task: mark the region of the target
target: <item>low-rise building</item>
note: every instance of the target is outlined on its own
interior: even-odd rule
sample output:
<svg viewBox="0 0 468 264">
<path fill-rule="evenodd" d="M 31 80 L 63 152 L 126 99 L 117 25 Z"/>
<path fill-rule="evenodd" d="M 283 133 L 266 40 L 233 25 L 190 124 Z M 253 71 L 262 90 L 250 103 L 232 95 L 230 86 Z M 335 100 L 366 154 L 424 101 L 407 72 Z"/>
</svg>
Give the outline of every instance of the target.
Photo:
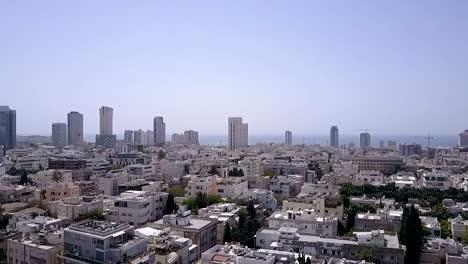
<svg viewBox="0 0 468 264">
<path fill-rule="evenodd" d="M 42 189 L 47 189 L 45 188 L 58 184 L 56 183 L 61 183 L 72 182 L 72 172 L 69 170 L 55 170 L 49 169 L 51 170 L 40 171 L 35 174 L 27 176 L 30 178 L 37 188 Z"/>
<path fill-rule="evenodd" d="M 199 209 L 198 216 L 202 218 L 208 218 L 212 220 L 217 221 L 217 244 L 223 244 L 224 239 L 224 235 L 225 225 L 228 224 L 232 227 L 236 224 L 236 217 L 238 217 L 239 209 L 235 203 L 220 203 L 209 206 L 205 208 Z"/>
<path fill-rule="evenodd" d="M 247 248 L 232 244 L 225 245 L 217 245 L 204 252 L 201 257 L 201 264 L 274 264 L 278 263 L 285 264 L 292 264 L 296 262 L 295 256 L 293 253 L 283 252 L 271 252 Z"/>
<path fill-rule="evenodd" d="M 218 194 L 217 180 L 217 176 L 213 175 L 199 176 L 201 175 L 191 175 L 186 190 L 185 196 L 187 197 L 194 196 L 198 193 L 201 193 L 209 195 L 210 194 Z"/>
<path fill-rule="evenodd" d="M 303 176 L 295 175 L 290 175 L 286 176 L 278 175 L 280 176 L 275 176 L 271 178 L 270 186 L 270 190 L 281 197 L 284 200 L 297 195 L 300 191 L 301 187 L 302 186 L 304 182 L 304 178 Z"/>
<path fill-rule="evenodd" d="M 74 197 L 66 198 L 61 200 L 48 203 L 48 208 L 51 214 L 55 215 L 59 218 L 63 219 L 67 218 L 68 219 L 75 220 L 81 216 L 90 213 L 103 210 L 103 202 L 102 198 L 96 197 L 90 197 L 83 196 L 79 197 Z"/>
<path fill-rule="evenodd" d="M 128 181 L 128 175 L 126 171 L 122 169 L 118 169 L 120 170 L 112 170 L 107 173 L 104 177 L 100 177 L 98 180 L 98 191 L 106 195 L 115 196 L 119 194 L 118 187 L 119 185 L 124 183 Z"/>
<path fill-rule="evenodd" d="M 168 194 L 166 193 L 150 193 L 142 191 L 128 191 L 122 193 L 119 198 L 116 199 L 114 203 L 114 207 L 111 207 L 109 213 L 106 217 L 111 221 L 118 222 L 126 222 L 133 226 L 139 227 L 147 223 L 161 219 L 166 205 Z"/>
<path fill-rule="evenodd" d="M 438 170 L 434 170 L 431 172 L 427 172 L 423 173 L 422 178 L 422 186 L 425 188 L 432 188 L 436 189 L 445 190 L 449 189 L 451 186 L 450 176 L 450 172 L 446 171 Z"/>
<path fill-rule="evenodd" d="M 272 214 L 268 219 L 268 227 L 271 228 L 282 228 L 280 227 L 296 228 L 300 233 L 316 235 L 332 237 L 338 235 L 338 219 L 330 217 L 325 217 L 315 214 L 314 210 L 306 209 L 305 210 L 291 211 L 281 212 L 279 211 Z"/>
<path fill-rule="evenodd" d="M 372 185 L 377 184 L 379 185 L 384 183 L 384 174 L 379 171 L 378 171 L 361 170 L 360 172 L 355 175 L 355 181 L 354 179 L 355 184 L 359 185 L 372 184 Z"/>
<path fill-rule="evenodd" d="M 227 177 L 225 178 L 219 178 L 217 182 L 217 194 L 224 198 L 229 198 L 234 199 L 240 197 L 244 191 L 248 189 L 248 182 L 246 181 L 241 177 Z"/>
<path fill-rule="evenodd" d="M 456 241 L 461 242 L 464 234 L 465 234 L 468 229 L 468 220 L 464 220 L 460 215 L 455 218 L 451 219 L 449 219 L 449 221 L 451 224 L 452 238 Z"/>
<path fill-rule="evenodd" d="M 64 236 L 63 230 L 41 230 L 41 231 L 28 234 L 15 238 L 9 239 L 7 243 L 8 247 L 8 263 L 11 264 L 21 263 L 26 264 L 40 263 L 45 264 L 54 264 L 58 263 L 57 256 L 63 250 Z"/>
<path fill-rule="evenodd" d="M 58 183 L 52 186 L 45 188 L 46 193 L 45 197 L 45 201 L 47 202 L 51 201 L 55 201 L 71 197 L 76 197 L 80 195 L 80 189 L 78 186 L 71 182 L 67 182 L 63 183 Z"/>
<path fill-rule="evenodd" d="M 275 210 L 277 206 L 277 201 L 272 191 L 263 189 L 246 189 L 242 194 L 242 198 L 249 200 L 251 200 L 263 206 L 263 208 L 271 210 Z"/>
</svg>

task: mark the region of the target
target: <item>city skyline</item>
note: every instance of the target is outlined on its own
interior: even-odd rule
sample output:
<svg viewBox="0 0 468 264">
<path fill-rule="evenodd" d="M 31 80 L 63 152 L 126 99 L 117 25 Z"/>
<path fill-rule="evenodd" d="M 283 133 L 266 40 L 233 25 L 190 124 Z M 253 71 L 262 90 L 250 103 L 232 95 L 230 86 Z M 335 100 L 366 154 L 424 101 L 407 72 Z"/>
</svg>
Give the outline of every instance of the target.
<svg viewBox="0 0 468 264">
<path fill-rule="evenodd" d="M 164 116 L 168 123 L 167 133 L 193 129 L 203 134 L 224 134 L 226 116 L 242 116 L 249 120 L 251 134 L 273 134 L 288 129 L 296 133 L 327 132 L 330 125 L 337 125 L 343 134 L 368 127 L 377 133 L 424 134 L 457 134 L 468 128 L 468 121 L 460 114 L 468 111 L 464 98 L 468 98 L 467 79 L 464 69 L 468 68 L 468 48 L 465 44 L 468 18 L 465 14 L 467 2 L 445 3 L 426 1 L 422 9 L 418 3 L 401 2 L 373 3 L 317 3 L 306 1 L 268 3 L 266 10 L 263 4 L 246 1 L 231 3 L 209 1 L 201 3 L 144 3 L 134 4 L 98 2 L 88 3 L 66 3 L 42 1 L 25 5 L 20 2 L 5 2 L 0 10 L 1 33 L 9 41 L 0 43 L 2 100 L 1 105 L 9 105 L 18 112 L 17 134 L 49 134 L 51 122 L 64 122 L 66 113 L 75 110 L 85 115 L 85 133 L 99 133 L 99 120 L 95 110 L 102 105 L 111 105 L 114 109 L 114 132 L 132 128 L 152 129 L 151 119 L 156 115 Z M 440 111 L 440 105 L 451 104 Z"/>
</svg>

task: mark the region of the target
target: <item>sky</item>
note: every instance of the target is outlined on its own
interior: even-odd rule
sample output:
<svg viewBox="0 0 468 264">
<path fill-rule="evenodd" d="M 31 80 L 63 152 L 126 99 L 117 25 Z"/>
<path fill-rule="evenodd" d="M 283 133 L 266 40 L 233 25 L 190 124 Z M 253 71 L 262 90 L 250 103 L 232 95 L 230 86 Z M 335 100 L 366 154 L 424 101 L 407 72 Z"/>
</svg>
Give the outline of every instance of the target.
<svg viewBox="0 0 468 264">
<path fill-rule="evenodd" d="M 152 129 L 153 116 L 164 116 L 168 134 L 192 129 L 204 134 L 226 134 L 228 116 L 242 116 L 248 124 L 250 134 L 278 134 L 288 130 L 301 134 L 328 134 L 331 125 L 338 125 L 342 133 L 356 133 L 365 127 L 379 134 L 421 134 L 426 133 L 457 134 L 468 126 L 468 1 L 377 1 L 373 0 L 353 1 L 278 1 L 274 0 L 126 1 L 111 0 L 51 1 L 0 1 L 0 105 L 8 105 L 17 111 L 17 134 L 50 134 L 52 122 L 66 122 L 67 111 L 78 111 L 84 114 L 84 133 L 99 133 L 98 108 L 103 105 L 114 107 L 114 132 L 119 135 L 126 129 Z"/>
</svg>

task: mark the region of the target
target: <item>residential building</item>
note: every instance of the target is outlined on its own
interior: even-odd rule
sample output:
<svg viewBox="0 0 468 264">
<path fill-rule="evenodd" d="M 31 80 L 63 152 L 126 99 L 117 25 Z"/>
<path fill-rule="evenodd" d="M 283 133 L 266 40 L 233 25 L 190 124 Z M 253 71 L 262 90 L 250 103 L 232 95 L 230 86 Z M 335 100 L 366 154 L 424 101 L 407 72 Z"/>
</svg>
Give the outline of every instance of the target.
<svg viewBox="0 0 468 264">
<path fill-rule="evenodd" d="M 222 178 L 218 179 L 217 184 L 217 194 L 224 198 L 229 198 L 234 199 L 241 196 L 244 191 L 248 189 L 248 182 L 243 179 L 243 177 L 229 177 L 225 178 Z"/>
<path fill-rule="evenodd" d="M 83 141 L 83 116 L 80 112 L 73 111 L 67 114 L 67 126 L 68 138 L 67 136 L 68 141 L 68 145 L 77 145 L 82 143 Z"/>
<path fill-rule="evenodd" d="M 124 142 L 128 144 L 132 144 L 133 142 L 133 130 L 125 130 L 124 133 Z"/>
<path fill-rule="evenodd" d="M 186 144 L 191 145 L 199 145 L 198 132 L 193 130 L 186 130 L 188 131 L 184 131 L 184 140 Z"/>
<path fill-rule="evenodd" d="M 89 196 L 77 196 L 75 197 L 71 197 L 58 200 L 52 202 L 48 202 L 47 206 L 51 214 L 55 214 L 59 219 L 69 219 L 73 221 L 85 214 L 98 211 L 98 210 L 103 211 L 103 202 L 102 198 Z"/>
<path fill-rule="evenodd" d="M 165 144 L 166 140 L 166 125 L 162 116 L 156 116 L 153 120 L 154 141 L 154 144 L 157 146 L 162 146 Z"/>
<path fill-rule="evenodd" d="M 145 143 L 146 141 L 146 145 L 153 146 L 154 144 L 154 132 L 151 130 L 147 130 L 145 134 L 146 138 Z"/>
<path fill-rule="evenodd" d="M 121 184 L 128 182 L 128 176 L 127 172 L 123 169 L 118 169 L 120 170 L 112 170 L 107 173 L 104 177 L 99 177 L 98 180 L 98 190 L 102 193 L 106 195 L 113 196 L 115 196 L 119 194 L 118 190 L 118 186 Z"/>
<path fill-rule="evenodd" d="M 347 160 L 351 161 L 353 165 L 357 165 L 359 170 L 359 171 L 364 170 L 376 170 L 381 172 L 385 174 L 391 174 L 395 173 L 404 166 L 403 159 L 399 157 L 385 156 L 351 156 L 353 157 L 344 158 L 343 160 Z"/>
<path fill-rule="evenodd" d="M 46 189 L 47 187 L 54 186 L 59 183 L 73 182 L 72 181 L 72 172 L 69 170 L 53 170 L 49 169 L 51 170 L 40 171 L 35 174 L 30 175 L 28 176 L 32 181 L 38 189 Z"/>
<path fill-rule="evenodd" d="M 64 230 L 64 250 L 63 255 L 59 256 L 63 264 L 80 264 L 87 263 L 91 264 L 102 263 L 130 263 L 134 259 L 144 255 L 147 251 L 148 245 L 147 239 L 133 236 L 135 228 L 126 223 L 120 223 L 89 220 L 90 221 L 81 222 L 74 224 Z"/>
<path fill-rule="evenodd" d="M 226 224 L 229 224 L 232 228 L 236 223 L 236 217 L 238 217 L 239 209 L 235 203 L 221 203 L 215 204 L 198 210 L 198 216 L 202 218 L 208 218 L 212 220 L 217 221 L 217 244 L 224 244 L 224 233 Z"/>
<path fill-rule="evenodd" d="M 45 202 L 61 200 L 62 199 L 72 197 L 76 197 L 80 195 L 80 187 L 71 182 L 66 182 L 64 183 L 59 183 L 49 186 L 45 188 L 46 193 L 45 196 Z"/>
<path fill-rule="evenodd" d="M 360 134 L 360 147 L 363 148 L 370 148 L 371 146 L 371 135 L 369 133 L 365 132 Z"/>
<path fill-rule="evenodd" d="M 294 254 L 290 252 L 269 251 L 257 250 L 243 247 L 239 245 L 231 244 L 225 245 L 217 245 L 202 253 L 201 260 L 201 264 L 274 264 L 278 263 L 285 264 L 292 264 L 296 262 L 296 258 Z"/>
<path fill-rule="evenodd" d="M 58 147 L 61 148 L 67 145 L 67 125 L 64 123 L 53 123 L 52 126 L 52 143 L 53 145 Z"/>
<path fill-rule="evenodd" d="M 293 228 L 297 228 L 298 232 L 305 234 L 317 235 L 331 237 L 338 235 L 338 218 L 334 217 L 324 217 L 315 213 L 314 209 L 307 209 L 295 211 L 289 210 L 285 212 L 278 211 L 273 213 L 268 219 L 268 228 L 279 228 L 284 227 Z"/>
<path fill-rule="evenodd" d="M 255 201 L 256 203 L 261 204 L 263 208 L 271 210 L 275 210 L 277 206 L 277 201 L 272 191 L 263 189 L 248 189 L 243 191 L 242 198 Z"/>
<path fill-rule="evenodd" d="M 463 239 L 464 234 L 465 234 L 468 229 L 468 220 L 464 220 L 462 216 L 458 215 L 458 216 L 452 219 L 449 219 L 449 221 L 451 225 L 452 238 L 456 241 L 461 242 Z"/>
<path fill-rule="evenodd" d="M 9 106 L 0 106 L 0 146 L 3 146 L 2 156 L 4 151 L 15 148 L 16 144 L 16 110 L 10 109 Z"/>
<path fill-rule="evenodd" d="M 154 171 L 154 167 L 152 165 L 148 164 L 133 164 L 126 167 L 127 172 L 132 175 L 138 176 L 144 179 L 149 179 L 153 177 L 155 173 Z"/>
<path fill-rule="evenodd" d="M 229 117 L 228 120 L 228 149 L 230 150 L 234 150 L 240 148 L 249 146 L 248 145 L 248 124 L 243 122 L 241 117 Z"/>
<path fill-rule="evenodd" d="M 205 219 L 200 218 L 192 217 L 190 211 L 186 211 L 186 212 L 163 216 L 163 219 L 157 221 L 153 223 L 149 223 L 148 226 L 158 229 L 163 229 L 168 228 L 176 234 L 192 240 L 200 248 L 199 253 L 203 252 L 216 245 L 217 241 L 217 225 L 216 221 Z"/>
<path fill-rule="evenodd" d="M 201 193 L 209 195 L 210 194 L 218 194 L 217 177 L 213 175 L 207 175 L 203 176 L 197 175 L 190 175 L 190 180 L 188 183 L 185 196 L 188 197 L 197 195 L 197 193 Z"/>
<path fill-rule="evenodd" d="M 336 148 L 340 147 L 339 146 L 339 130 L 337 126 L 332 126 L 330 130 L 330 146 Z"/>
<path fill-rule="evenodd" d="M 449 189 L 451 187 L 451 183 L 450 179 L 451 173 L 447 171 L 443 171 L 438 169 L 435 169 L 434 171 L 428 172 L 423 173 L 422 178 L 422 186 L 425 188 L 432 188 L 436 189 L 445 190 Z"/>
<path fill-rule="evenodd" d="M 167 193 L 152 193 L 141 191 L 127 191 L 120 194 L 119 198 L 115 199 L 114 206 L 110 209 L 110 213 L 107 216 L 108 220 L 116 222 L 126 222 L 133 226 L 139 227 L 162 218 L 168 195 Z"/>
<path fill-rule="evenodd" d="M 137 145 L 139 145 L 143 144 L 143 134 L 144 132 L 140 129 L 138 130 L 136 130 L 132 133 L 134 134 L 134 138 L 133 143 Z"/>
<path fill-rule="evenodd" d="M 291 146 L 292 144 L 292 132 L 290 131 L 286 131 L 285 134 L 285 144 Z"/>
<path fill-rule="evenodd" d="M 198 259 L 200 254 L 198 245 L 193 244 L 192 240 L 166 230 L 160 230 L 149 227 L 145 227 L 134 230 L 136 235 L 145 238 L 149 241 L 149 250 L 156 252 L 156 261 L 152 263 L 165 264 L 194 264 Z"/>
<path fill-rule="evenodd" d="M 23 236 L 15 238 L 8 239 L 7 244 L 8 260 L 8 264 L 15 264 L 19 263 L 28 264 L 38 263 L 45 264 L 58 264 L 57 255 L 64 249 L 64 234 L 63 230 L 42 230 L 38 232 L 28 233 L 23 233 Z"/>
<path fill-rule="evenodd" d="M 291 175 L 287 176 L 279 175 L 280 176 L 275 176 L 271 178 L 270 186 L 270 190 L 274 193 L 280 195 L 281 199 L 283 199 L 284 200 L 297 195 L 300 191 L 301 186 L 304 182 L 304 178 L 303 176 L 295 175 Z"/>
<path fill-rule="evenodd" d="M 133 152 L 129 153 L 119 153 L 113 154 L 110 158 L 111 164 L 116 165 L 122 167 L 124 167 L 135 164 L 148 164 L 152 161 L 152 157 L 149 155 L 145 155 L 141 153 L 136 152 Z"/>
<path fill-rule="evenodd" d="M 467 130 L 463 131 L 463 132 L 459 134 L 458 145 L 460 147 L 468 147 L 468 130 Z"/>
<path fill-rule="evenodd" d="M 384 184 L 384 174 L 379 171 L 365 170 L 361 170 L 360 172 L 355 175 L 355 178 L 354 183 L 358 185 L 373 184 L 378 184 L 376 185 Z"/>
</svg>

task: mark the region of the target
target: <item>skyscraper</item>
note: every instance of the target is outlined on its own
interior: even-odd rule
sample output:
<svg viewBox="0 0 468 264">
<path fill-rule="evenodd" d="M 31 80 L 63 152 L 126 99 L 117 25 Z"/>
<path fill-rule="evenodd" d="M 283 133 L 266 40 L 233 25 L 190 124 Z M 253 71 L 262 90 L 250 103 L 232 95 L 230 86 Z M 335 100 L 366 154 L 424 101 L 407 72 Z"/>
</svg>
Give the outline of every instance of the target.
<svg viewBox="0 0 468 264">
<path fill-rule="evenodd" d="M 134 141 L 133 139 L 134 144 L 141 145 L 143 142 L 142 135 L 143 137 L 143 132 L 140 128 L 139 130 L 136 130 L 133 132 L 134 136 Z"/>
<path fill-rule="evenodd" d="M 146 137 L 147 139 L 146 138 L 147 145 L 154 145 L 154 132 L 151 130 L 147 130 L 146 133 Z"/>
<path fill-rule="evenodd" d="M 332 126 L 330 130 L 330 146 L 333 147 L 338 148 L 339 146 L 339 130 L 337 126 Z"/>
<path fill-rule="evenodd" d="M 199 145 L 198 134 L 198 132 L 193 130 L 186 130 L 188 131 L 184 131 L 184 140 L 186 144 Z"/>
<path fill-rule="evenodd" d="M 68 144 L 71 145 L 81 144 L 83 141 L 83 115 L 78 112 L 74 111 L 73 111 L 67 114 L 67 120 L 68 140 Z"/>
<path fill-rule="evenodd" d="M 9 106 L 0 106 L 0 146 L 3 146 L 3 151 L 15 148 L 16 144 L 16 111 L 9 108 Z"/>
<path fill-rule="evenodd" d="M 103 106 L 99 108 L 100 126 L 100 134 L 96 136 L 96 145 L 103 146 L 107 148 L 112 148 L 115 146 L 116 142 L 116 135 L 113 135 L 113 108 L 107 106 Z"/>
<path fill-rule="evenodd" d="M 100 119 L 100 135 L 113 135 L 113 108 L 105 106 L 103 106 L 99 109 Z"/>
<path fill-rule="evenodd" d="M 369 133 L 365 132 L 366 133 L 361 133 L 360 136 L 360 147 L 363 148 L 369 148 L 371 145 L 371 135 Z"/>
<path fill-rule="evenodd" d="M 163 146 L 166 141 L 166 125 L 165 125 L 163 117 L 159 116 L 155 116 L 153 122 L 154 140 L 154 144 L 157 146 Z"/>
<path fill-rule="evenodd" d="M 292 132 L 290 131 L 286 131 L 285 134 L 285 144 L 291 146 L 292 144 Z"/>
<path fill-rule="evenodd" d="M 228 120 L 228 148 L 229 150 L 233 150 L 242 147 L 247 147 L 248 145 L 248 125 L 247 123 L 243 123 L 242 118 L 243 117 L 229 117 Z"/>
<path fill-rule="evenodd" d="M 52 144 L 60 148 L 65 147 L 63 146 L 67 145 L 67 124 L 63 123 L 53 123 L 52 126 Z"/>
<path fill-rule="evenodd" d="M 125 130 L 124 133 L 124 142 L 128 144 L 132 144 L 133 142 L 133 131 L 131 130 Z"/>
<path fill-rule="evenodd" d="M 465 131 L 459 134 L 458 146 L 461 147 L 468 147 L 468 130 L 465 130 Z"/>
</svg>

